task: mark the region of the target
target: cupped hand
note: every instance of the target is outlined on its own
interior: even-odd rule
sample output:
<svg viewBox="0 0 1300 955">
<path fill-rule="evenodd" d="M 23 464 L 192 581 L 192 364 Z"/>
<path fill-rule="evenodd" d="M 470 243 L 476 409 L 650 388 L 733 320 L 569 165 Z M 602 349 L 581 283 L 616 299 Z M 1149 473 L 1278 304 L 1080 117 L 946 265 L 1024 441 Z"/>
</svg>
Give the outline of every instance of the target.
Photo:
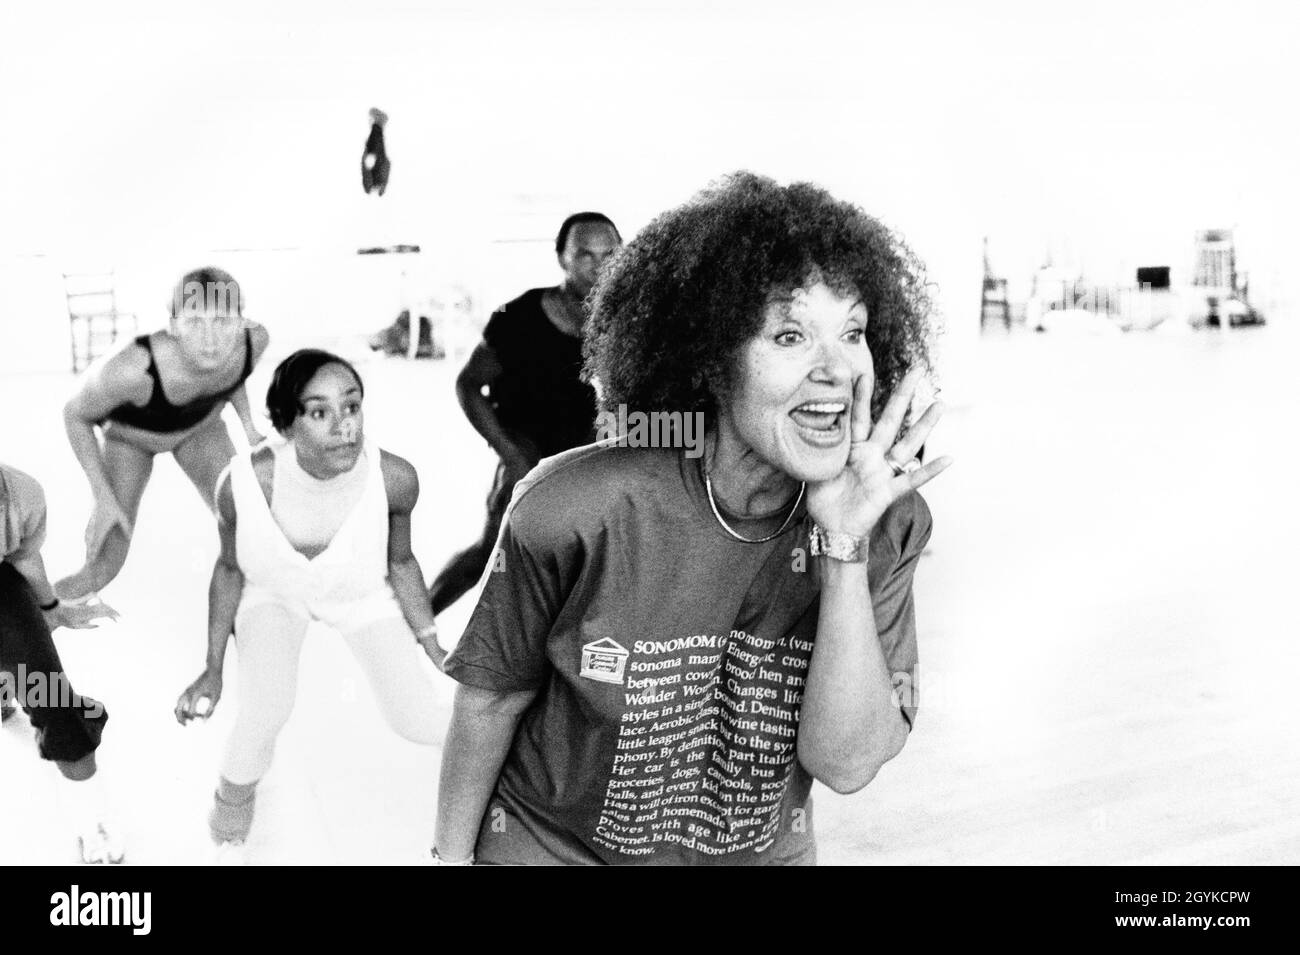
<svg viewBox="0 0 1300 955">
<path fill-rule="evenodd" d="M 215 710 L 222 694 L 222 674 L 206 670 L 179 697 L 174 713 L 179 723 L 184 725 L 195 719 L 208 719 Z"/>
<path fill-rule="evenodd" d="M 949 466 L 953 460 L 945 455 L 919 466 L 914 458 L 943 414 L 941 403 L 932 403 L 912 428 L 900 440 L 899 433 L 924 370 L 914 367 L 902 380 L 874 425 L 870 419 L 871 385 L 866 375 L 855 381 L 850 421 L 850 449 L 845 468 L 834 478 L 808 486 L 808 510 L 814 520 L 825 529 L 866 538 L 882 514 L 899 497 L 926 484 Z"/>
</svg>

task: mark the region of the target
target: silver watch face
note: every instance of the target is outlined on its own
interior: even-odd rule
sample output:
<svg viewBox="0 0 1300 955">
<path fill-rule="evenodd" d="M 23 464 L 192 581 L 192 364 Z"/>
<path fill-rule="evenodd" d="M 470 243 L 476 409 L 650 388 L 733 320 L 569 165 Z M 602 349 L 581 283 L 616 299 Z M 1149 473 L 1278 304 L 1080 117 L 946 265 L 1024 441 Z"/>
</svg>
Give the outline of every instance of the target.
<svg viewBox="0 0 1300 955">
<path fill-rule="evenodd" d="M 865 559 L 867 548 L 867 541 L 847 534 L 826 531 L 815 523 L 810 533 L 810 553 L 814 556 L 826 556 L 836 560 L 847 562 L 859 562 Z"/>
</svg>

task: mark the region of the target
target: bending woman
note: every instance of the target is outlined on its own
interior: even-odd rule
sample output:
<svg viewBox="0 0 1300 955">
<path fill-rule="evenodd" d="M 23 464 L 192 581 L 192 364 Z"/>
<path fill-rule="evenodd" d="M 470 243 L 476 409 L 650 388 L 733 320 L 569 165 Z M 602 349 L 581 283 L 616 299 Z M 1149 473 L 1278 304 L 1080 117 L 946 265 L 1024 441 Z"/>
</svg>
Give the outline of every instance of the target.
<svg viewBox="0 0 1300 955">
<path fill-rule="evenodd" d="M 251 419 L 245 382 L 270 341 L 265 328 L 242 317 L 243 299 L 238 283 L 221 269 L 203 268 L 184 275 L 174 290 L 168 328 L 141 336 L 87 372 L 64 410 L 65 424 L 71 446 L 90 483 L 95 504 L 86 532 L 86 564 L 55 585 L 61 599 L 76 600 L 92 595 L 117 577 L 128 555 L 135 517 L 157 454 L 170 453 L 211 510 L 217 478 L 234 455 L 234 447 L 220 416 L 228 401 L 235 408 L 251 446 L 264 440 Z M 94 429 L 102 431 L 102 444 Z"/>
<path fill-rule="evenodd" d="M 917 654 L 911 578 L 932 526 L 929 511 L 915 490 L 947 467 L 947 458 L 920 465 L 914 457 L 941 412 L 932 406 L 904 432 L 903 424 L 926 357 L 927 310 L 919 264 L 881 223 L 814 187 L 741 174 L 651 223 L 606 270 L 597 286 L 587 329 L 587 372 L 601 382 L 607 415 L 707 422 L 703 446 L 665 428 L 649 443 L 644 429 L 545 460 L 517 487 L 478 606 L 445 671 L 460 683 L 443 757 L 435 861 L 557 864 L 806 864 L 815 861 L 810 793 L 813 778 L 844 794 L 862 788 L 903 748 L 917 711 L 909 691 Z"/>
<path fill-rule="evenodd" d="M 438 743 L 433 684 L 417 663 L 420 648 L 440 667 L 443 659 L 420 568 L 410 546 L 410 518 L 419 495 L 418 476 L 410 463 L 364 440 L 362 379 L 348 362 L 323 350 L 299 350 L 276 368 L 266 400 L 272 423 L 285 440 L 234 460 L 217 496 L 221 549 L 210 587 L 208 659 L 204 672 L 180 697 L 175 712 L 180 723 L 209 716 L 222 696 L 222 664 L 232 631 L 238 648 L 239 706 L 209 820 L 215 843 L 244 843 L 252 823 L 256 786 L 271 764 L 275 743 L 294 706 L 300 650 L 310 621 L 323 621 L 340 633 L 364 671 L 387 721 L 402 737 L 422 744 Z"/>
<path fill-rule="evenodd" d="M 48 579 L 41 553 L 46 528 L 46 502 L 40 483 L 23 472 L 0 463 L 0 717 L 7 720 L 19 703 L 34 727 L 40 758 L 53 761 L 70 784 L 63 792 L 71 806 L 83 863 L 120 863 L 125 855 L 121 839 L 107 821 L 105 799 L 100 787 L 95 756 L 108 715 L 102 704 L 72 690 L 51 635 L 54 628 L 93 629 L 95 619 L 116 619 L 116 613 L 106 605 L 76 606 L 59 601 Z"/>
</svg>

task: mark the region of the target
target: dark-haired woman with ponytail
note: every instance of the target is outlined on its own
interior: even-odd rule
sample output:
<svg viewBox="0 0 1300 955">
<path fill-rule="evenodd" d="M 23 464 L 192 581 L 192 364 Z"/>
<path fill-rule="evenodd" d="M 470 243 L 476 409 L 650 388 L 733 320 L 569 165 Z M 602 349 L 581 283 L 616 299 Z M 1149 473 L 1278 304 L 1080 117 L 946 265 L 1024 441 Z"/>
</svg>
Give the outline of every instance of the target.
<svg viewBox="0 0 1300 955">
<path fill-rule="evenodd" d="M 319 620 L 338 631 L 364 671 L 387 722 L 404 738 L 424 745 L 439 742 L 432 682 L 417 663 L 421 649 L 439 667 L 443 660 L 420 569 L 410 545 L 410 521 L 420 488 L 413 466 L 364 439 L 363 384 L 355 369 L 342 358 L 314 349 L 295 352 L 277 367 L 266 399 L 270 418 L 284 442 L 269 442 L 247 457 L 236 457 L 218 483 L 217 504 L 221 546 L 209 593 L 209 646 L 205 670 L 179 698 L 175 713 L 181 723 L 210 716 L 222 695 L 222 669 L 228 638 L 234 633 L 238 649 L 239 703 L 210 817 L 211 834 L 216 845 L 242 845 L 252 825 L 256 785 L 270 765 L 276 740 L 291 713 L 296 693 L 298 660 L 309 623 Z"/>
</svg>

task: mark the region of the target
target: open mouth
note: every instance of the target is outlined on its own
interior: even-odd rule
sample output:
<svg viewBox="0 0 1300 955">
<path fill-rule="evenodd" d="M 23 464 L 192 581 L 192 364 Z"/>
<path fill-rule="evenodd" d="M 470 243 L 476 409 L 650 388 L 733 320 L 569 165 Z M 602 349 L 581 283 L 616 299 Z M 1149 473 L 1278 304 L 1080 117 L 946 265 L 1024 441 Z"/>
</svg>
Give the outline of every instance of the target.
<svg viewBox="0 0 1300 955">
<path fill-rule="evenodd" d="M 827 446 L 837 445 L 844 436 L 849 406 L 845 401 L 828 400 L 806 402 L 788 412 L 802 437 L 812 443 Z"/>
</svg>

